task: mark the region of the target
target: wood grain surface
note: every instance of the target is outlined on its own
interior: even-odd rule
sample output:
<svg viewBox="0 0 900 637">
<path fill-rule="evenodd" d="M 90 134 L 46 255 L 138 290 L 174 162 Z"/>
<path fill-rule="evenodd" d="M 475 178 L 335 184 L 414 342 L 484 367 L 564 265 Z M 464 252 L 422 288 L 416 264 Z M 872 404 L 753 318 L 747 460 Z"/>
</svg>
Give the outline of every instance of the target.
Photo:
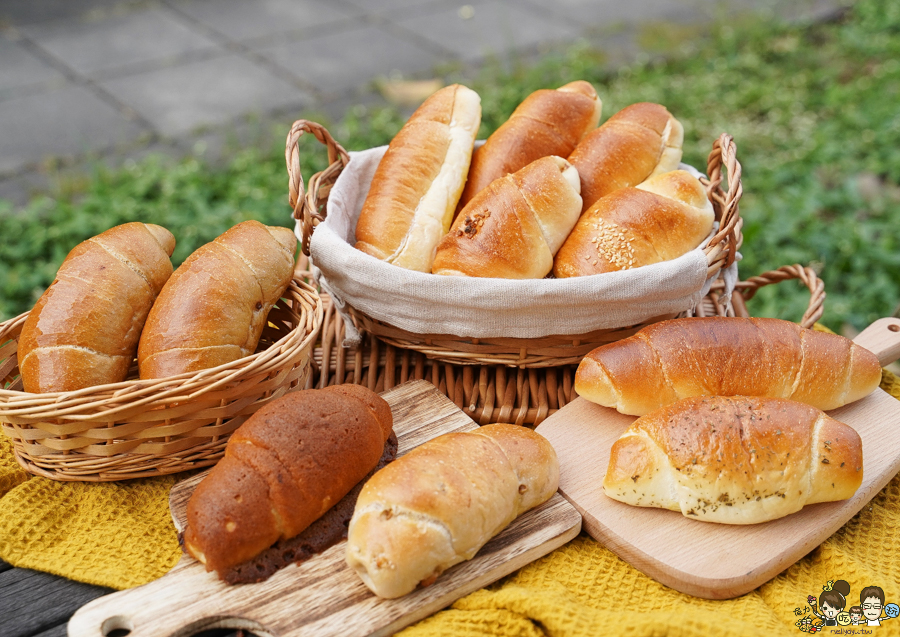
<svg viewBox="0 0 900 637">
<path fill-rule="evenodd" d="M 110 593 L 112 589 L 69 580 L 51 574 L 23 568 L 14 568 L 0 560 L 0 637 L 66 637 L 66 622 L 78 608 L 94 599 Z"/>
<path fill-rule="evenodd" d="M 900 469 L 900 401 L 879 389 L 862 400 L 827 413 L 856 429 L 863 441 L 864 477 L 860 489 L 848 500 L 810 505 L 787 517 L 757 525 L 735 526 L 690 520 L 678 512 L 652 508 L 634 507 L 606 497 L 601 486 L 609 461 L 610 447 L 636 418 L 579 398 L 540 424 L 536 430 L 551 441 L 560 459 L 560 492 L 582 513 L 585 530 L 627 562 L 658 581 L 682 592 L 714 600 L 740 596 L 779 574 L 825 540 L 870 501 Z M 874 352 L 883 365 L 900 355 L 900 319 L 881 319 L 854 339 Z"/>
<path fill-rule="evenodd" d="M 389 635 L 542 556 L 576 536 L 581 528 L 581 515 L 557 493 L 547 503 L 524 514 L 482 548 L 473 560 L 455 566 L 441 575 L 435 584 L 394 600 L 381 599 L 371 593 L 344 561 L 345 540 L 299 566 L 292 564 L 262 583 L 228 586 L 187 555 L 167 575 L 147 585 L 102 597 L 80 609 L 69 623 L 69 637 L 102 637 L 117 627 L 131 631 L 130 637 L 153 636 L 177 637 L 216 627 L 246 628 L 261 636 Z M 392 408 L 400 455 L 442 433 L 477 429 L 477 425 L 427 381 L 411 381 L 382 394 Z M 183 527 L 186 502 L 202 474 L 173 487 L 170 504 L 178 529 Z"/>
</svg>

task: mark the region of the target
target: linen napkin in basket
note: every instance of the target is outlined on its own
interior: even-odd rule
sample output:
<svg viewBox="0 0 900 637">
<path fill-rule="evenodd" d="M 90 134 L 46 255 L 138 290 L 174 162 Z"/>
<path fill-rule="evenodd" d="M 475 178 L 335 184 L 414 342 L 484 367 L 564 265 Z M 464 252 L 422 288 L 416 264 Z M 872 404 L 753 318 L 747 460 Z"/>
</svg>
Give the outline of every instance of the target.
<svg viewBox="0 0 900 637">
<path fill-rule="evenodd" d="M 701 247 L 672 260 L 633 269 L 565 279 L 498 279 L 474 277 L 436 276 L 393 266 L 353 248 L 356 225 L 374 174 L 387 146 L 350 153 L 350 162 L 341 173 L 329 195 L 326 219 L 317 226 L 310 241 L 311 271 L 318 284 L 330 295 L 345 324 L 345 346 L 357 346 L 361 336 L 347 312 L 347 304 L 373 318 L 415 334 L 448 334 L 471 338 L 535 338 L 553 335 L 574 335 L 638 324 L 653 317 L 670 316 L 695 309 L 715 279 L 707 279 L 708 261 Z M 725 303 L 737 280 L 737 260 L 722 273 L 725 289 L 721 297 Z M 682 163 L 680 167 L 699 177 L 697 170 Z M 298 219 L 295 234 L 302 240 L 301 223 Z"/>
<path fill-rule="evenodd" d="M 862 587 L 873 585 L 883 588 L 887 603 L 900 603 L 900 480 L 898 474 L 869 504 L 819 547 L 771 581 L 735 600 L 706 600 L 679 593 L 650 579 L 585 534 L 493 585 L 462 598 L 451 606 L 399 633 L 404 637 L 459 635 L 586 637 L 605 633 L 636 636 L 724 635 L 800 635 L 797 622 L 809 616 L 806 596 L 819 595 L 830 580 L 844 579 L 852 585 L 848 605 L 854 604 Z M 110 484 L 59 483 L 25 474 L 14 461 L 9 442 L 0 436 L 0 557 L 16 566 L 43 570 L 86 582 L 124 589 L 150 581 L 166 573 L 179 560 L 179 549 L 167 507 L 167 494 L 176 477 L 165 477 Z M 856 626 L 843 629 L 875 630 L 875 636 L 900 635 L 900 620 L 885 620 L 878 629 Z M 900 400 L 900 379 L 885 370 L 881 387 Z M 825 634 L 838 630 L 826 627 Z"/>
<path fill-rule="evenodd" d="M 0 433 L 0 558 L 15 566 L 43 571 L 92 584 L 120 589 L 141 585 L 160 577 L 174 567 L 181 555 L 168 506 L 168 493 L 180 476 L 167 476 L 112 483 L 60 482 L 27 474 L 14 459 L 12 442 Z"/>
</svg>

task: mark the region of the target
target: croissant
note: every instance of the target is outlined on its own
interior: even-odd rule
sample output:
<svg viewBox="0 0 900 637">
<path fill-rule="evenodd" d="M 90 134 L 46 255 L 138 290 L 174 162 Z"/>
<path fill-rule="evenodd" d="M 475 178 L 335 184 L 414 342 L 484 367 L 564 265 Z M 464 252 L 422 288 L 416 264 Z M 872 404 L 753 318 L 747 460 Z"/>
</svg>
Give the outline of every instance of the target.
<svg viewBox="0 0 900 637">
<path fill-rule="evenodd" d="M 685 399 L 637 419 L 613 445 L 603 488 L 608 496 L 631 505 L 662 508 L 678 511 L 693 519 L 730 524 L 751 524 L 775 519 L 800 510 L 806 504 L 851 498 L 861 484 L 863 476 L 862 444 L 857 431 L 810 406 L 795 401 L 761 397 L 696 397 Z"/>
<path fill-rule="evenodd" d="M 529 429 L 517 425 L 492 424 L 470 432 L 445 434 L 424 444 L 377 472 L 363 487 L 349 526 L 346 560 L 370 589 L 380 597 L 395 598 L 410 592 L 419 584 L 429 585 L 445 570 L 458 563 L 472 558 L 478 550 L 519 515 L 549 499 L 558 488 L 559 468 L 555 451 L 546 439 Z"/>
<path fill-rule="evenodd" d="M 342 498 L 376 465 L 392 432 L 391 411 L 385 400 L 364 387 L 337 386 L 323 389 L 291 392 L 260 409 L 233 433 L 226 446 L 224 457 L 198 486 L 188 504 L 184 546 L 189 553 L 221 576 L 228 569 L 254 557 L 277 541 L 298 535 Z"/>
<path fill-rule="evenodd" d="M 420 106 L 393 139 L 376 169 L 355 230 L 356 248 L 381 260 L 412 270 L 430 272 L 437 243 L 449 228 L 465 182 L 481 117 L 480 96 L 463 85 L 452 85 L 438 91 Z"/>
<path fill-rule="evenodd" d="M 874 354 L 844 337 L 805 329 L 791 322 L 775 319 L 710 317 L 669 320 L 651 325 L 628 338 L 596 348 L 583 359 L 576 370 L 574 388 L 578 394 L 596 403 L 617 409 L 621 413 L 640 416 L 681 399 L 693 396 L 764 396 L 801 401 L 822 410 L 831 410 L 864 397 L 878 387 L 881 379 L 881 368 Z"/>
<path fill-rule="evenodd" d="M 42 295 L 24 323 L 18 345 L 18 358 L 25 392 L 35 393 L 68 391 L 125 380 L 134 357 L 142 329 L 155 299 L 172 273 L 170 258 L 176 241 L 169 231 L 157 225 L 134 222 L 117 226 L 79 244 L 68 255 L 60 267 L 55 280 Z"/>
<path fill-rule="evenodd" d="M 139 374 L 141 379 L 165 377 L 214 367 L 254 353 L 271 308 L 285 291 L 292 277 L 296 239 L 290 229 L 266 226 L 253 220 L 238 224 L 209 243 L 197 249 L 174 273 L 161 292 L 149 315 L 138 345 Z"/>
<path fill-rule="evenodd" d="M 522 279 L 545 277 L 552 269 L 553 257 L 577 221 L 581 206 L 578 175 L 574 168 L 563 158 L 552 156 L 539 159 L 519 171 L 495 181 L 475 196 L 457 217 L 450 231 L 438 245 L 433 267 L 434 274 Z"/>
<path fill-rule="evenodd" d="M 554 275 L 558 278 L 596 274 L 638 267 L 676 258 L 697 247 L 710 234 L 714 219 L 713 209 L 700 182 L 687 171 L 679 170 L 656 175 L 636 187 L 621 188 L 601 198 L 583 214 L 554 259 Z"/>
<path fill-rule="evenodd" d="M 683 127 L 662 105 L 650 103 L 637 103 L 623 109 L 611 117 L 601 126 L 585 136 L 568 158 L 578 171 L 581 178 L 581 192 L 584 212 L 600 198 L 619 188 L 634 186 L 657 174 L 677 169 L 682 155 Z"/>
<path fill-rule="evenodd" d="M 553 155 L 564 157 L 570 155 L 584 135 L 597 127 L 602 109 L 602 102 L 591 84 L 584 81 L 574 81 L 555 90 L 544 89 L 536 91 L 527 97 L 515 110 L 506 122 L 499 127 L 486 141 L 484 145 L 474 150 L 466 184 L 457 207 L 458 212 L 479 192 L 488 186 L 494 180 L 515 172 L 542 157 Z"/>
</svg>

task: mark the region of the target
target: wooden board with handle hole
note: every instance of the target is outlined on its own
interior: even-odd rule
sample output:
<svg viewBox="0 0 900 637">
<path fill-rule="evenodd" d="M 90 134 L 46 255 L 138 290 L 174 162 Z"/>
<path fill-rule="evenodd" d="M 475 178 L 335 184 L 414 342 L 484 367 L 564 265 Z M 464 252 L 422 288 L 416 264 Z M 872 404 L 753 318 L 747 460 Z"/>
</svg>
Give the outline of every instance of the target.
<svg viewBox="0 0 900 637">
<path fill-rule="evenodd" d="M 860 489 L 848 500 L 810 505 L 791 515 L 765 523 L 736 526 L 690 520 L 676 511 L 631 506 L 606 497 L 601 488 L 609 461 L 611 446 L 636 418 L 578 398 L 537 426 L 537 431 L 550 440 L 558 454 L 561 469 L 560 491 L 582 514 L 585 531 L 643 573 L 683 593 L 711 599 L 725 599 L 740 596 L 772 578 L 813 550 L 860 510 L 900 471 L 900 401 L 878 388 L 866 398 L 827 413 L 857 430 L 863 442 L 864 476 Z M 856 337 L 855 342 L 874 352 L 883 366 L 900 357 L 900 319 L 879 319 Z"/>
<path fill-rule="evenodd" d="M 168 575 L 143 586 L 107 595 L 84 606 L 69 620 L 68 637 L 105 637 L 115 631 L 129 631 L 129 637 L 179 637 L 212 628 L 244 628 L 262 637 L 312 635 L 323 636 L 388 635 L 451 604 L 455 600 L 510 573 L 544 555 L 578 535 L 581 527 L 581 515 L 557 493 L 544 504 L 522 515 L 483 547 L 473 559 L 458 565 L 443 573 L 434 584 L 393 600 L 380 599 L 370 592 L 344 561 L 345 540 L 300 565 L 289 565 L 262 583 L 228 586 L 189 556 L 184 556 Z M 478 429 L 475 423 L 429 382 L 419 380 L 402 384 L 382 394 L 392 408 L 395 429 L 399 442 L 399 456 L 440 434 Z M 177 529 L 183 530 L 187 501 L 205 472 L 173 486 L 169 503 Z"/>
</svg>

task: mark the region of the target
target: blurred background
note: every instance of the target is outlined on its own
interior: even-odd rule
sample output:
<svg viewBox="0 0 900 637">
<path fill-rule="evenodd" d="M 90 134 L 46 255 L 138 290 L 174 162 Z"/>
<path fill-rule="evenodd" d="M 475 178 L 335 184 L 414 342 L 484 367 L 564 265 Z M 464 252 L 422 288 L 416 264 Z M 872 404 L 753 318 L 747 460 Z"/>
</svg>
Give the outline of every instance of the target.
<svg viewBox="0 0 900 637">
<path fill-rule="evenodd" d="M 892 0 L 489 0 L 467 3 L 439 0 L 0 0 L 0 321 L 28 310 L 50 282 L 68 251 L 80 241 L 122 222 L 139 220 L 163 224 L 179 238 L 174 263 L 239 221 L 251 218 L 291 227 L 283 142 L 293 120 L 303 117 L 320 122 L 350 151 L 387 143 L 418 103 L 442 85 L 462 81 L 483 96 L 482 138 L 494 130 L 530 92 L 584 78 L 594 84 L 604 103 L 602 122 L 627 104 L 648 100 L 664 104 L 685 126 L 685 161 L 703 169 L 713 141 L 724 131 L 734 136 L 744 171 L 742 279 L 794 262 L 812 266 L 826 283 L 825 325 L 848 336 L 900 307 L 900 3 Z M 751 314 L 800 320 L 809 294 L 792 281 L 764 290 L 750 303 Z M 312 139 L 302 141 L 304 177 L 325 166 L 324 148 Z"/>
</svg>

